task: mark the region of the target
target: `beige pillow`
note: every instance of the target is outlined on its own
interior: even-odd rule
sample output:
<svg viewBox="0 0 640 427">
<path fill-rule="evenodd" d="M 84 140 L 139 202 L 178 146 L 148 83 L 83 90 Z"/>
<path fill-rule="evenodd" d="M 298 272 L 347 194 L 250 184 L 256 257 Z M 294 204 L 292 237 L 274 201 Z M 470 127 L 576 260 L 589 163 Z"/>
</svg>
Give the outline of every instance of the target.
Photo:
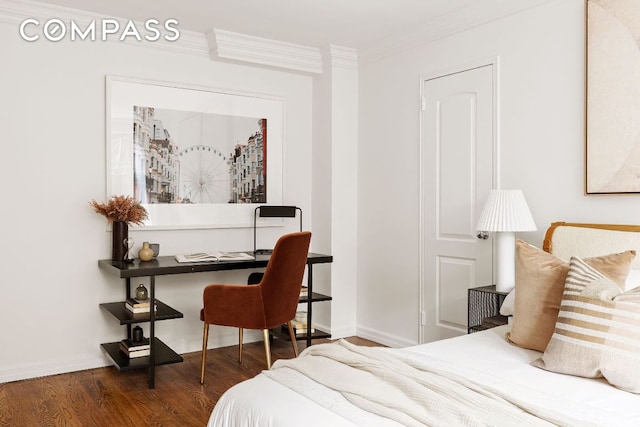
<svg viewBox="0 0 640 427">
<path fill-rule="evenodd" d="M 518 239 L 516 243 L 515 276 L 515 296 L 513 321 L 511 331 L 507 333 L 506 337 L 509 342 L 520 347 L 541 351 L 545 350 L 554 331 L 569 266 L 568 262 Z M 588 264 L 597 269 L 607 276 L 621 282 L 620 286 L 624 287 L 624 282 L 630 269 L 631 262 L 635 256 L 635 251 L 631 250 L 626 252 L 585 259 Z"/>
<path fill-rule="evenodd" d="M 611 384 L 621 389 L 635 393 L 640 393 L 640 289 L 637 288 L 623 293 L 614 282 L 579 258 L 571 258 L 560 310 L 554 333 L 542 357 L 531 363 L 535 366 L 554 372 L 591 378 L 603 377 Z"/>
</svg>

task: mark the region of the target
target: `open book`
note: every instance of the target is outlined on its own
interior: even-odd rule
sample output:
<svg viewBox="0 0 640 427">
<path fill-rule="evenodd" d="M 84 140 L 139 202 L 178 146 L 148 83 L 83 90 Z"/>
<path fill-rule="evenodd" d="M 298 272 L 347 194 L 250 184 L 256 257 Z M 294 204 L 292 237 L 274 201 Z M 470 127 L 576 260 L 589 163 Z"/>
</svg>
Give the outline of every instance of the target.
<svg viewBox="0 0 640 427">
<path fill-rule="evenodd" d="M 249 260 L 253 260 L 254 256 L 244 252 L 221 252 L 205 252 L 181 255 L 176 255 L 175 257 L 176 261 L 180 263 L 203 262 L 212 262 Z"/>
</svg>

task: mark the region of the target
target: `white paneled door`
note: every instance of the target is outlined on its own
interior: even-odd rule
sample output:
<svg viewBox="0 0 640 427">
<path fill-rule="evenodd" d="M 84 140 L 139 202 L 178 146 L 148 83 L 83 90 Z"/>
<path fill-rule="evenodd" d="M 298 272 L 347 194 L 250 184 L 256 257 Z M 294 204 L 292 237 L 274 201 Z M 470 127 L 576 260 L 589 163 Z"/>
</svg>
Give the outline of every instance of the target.
<svg viewBox="0 0 640 427">
<path fill-rule="evenodd" d="M 484 202 L 495 182 L 496 160 L 496 62 L 490 62 L 432 78 L 423 78 L 421 149 L 421 245 L 421 343 L 456 336 L 467 332 L 467 296 L 469 288 L 492 284 L 492 239 L 480 240 L 475 225 Z"/>
</svg>

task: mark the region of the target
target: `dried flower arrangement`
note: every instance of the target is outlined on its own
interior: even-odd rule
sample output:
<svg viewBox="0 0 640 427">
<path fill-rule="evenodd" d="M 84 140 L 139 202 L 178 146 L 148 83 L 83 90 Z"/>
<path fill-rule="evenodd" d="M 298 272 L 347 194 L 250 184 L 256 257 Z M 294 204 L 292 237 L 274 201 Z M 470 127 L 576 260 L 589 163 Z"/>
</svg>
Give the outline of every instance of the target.
<svg viewBox="0 0 640 427">
<path fill-rule="evenodd" d="M 109 199 L 107 203 L 100 203 L 94 200 L 91 201 L 90 204 L 96 212 L 106 217 L 109 223 L 120 221 L 129 224 L 135 224 L 139 225 L 143 224 L 144 220 L 148 218 L 148 211 L 141 205 L 139 201 L 129 196 L 118 196 L 114 195 Z"/>
</svg>

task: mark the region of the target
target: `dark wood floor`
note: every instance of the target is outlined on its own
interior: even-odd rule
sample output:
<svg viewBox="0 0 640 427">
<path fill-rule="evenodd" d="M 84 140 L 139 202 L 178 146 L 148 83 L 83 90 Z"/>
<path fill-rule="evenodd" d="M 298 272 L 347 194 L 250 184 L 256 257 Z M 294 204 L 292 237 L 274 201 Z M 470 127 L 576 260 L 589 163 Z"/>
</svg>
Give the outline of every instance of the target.
<svg viewBox="0 0 640 427">
<path fill-rule="evenodd" d="M 235 384 L 256 375 L 265 368 L 264 348 L 261 341 L 244 345 L 243 364 L 237 362 L 238 346 L 208 350 L 205 386 L 200 385 L 200 352 L 183 354 L 184 362 L 156 367 L 155 389 L 148 389 L 148 373 L 147 369 L 121 373 L 112 367 L 101 368 L 8 383 L 0 384 L 0 426 L 182 426 L 205 426 L 215 404 L 224 391 Z M 272 343 L 272 360 L 294 357 L 290 342 L 275 339 Z M 360 345 L 377 345 L 373 342 L 360 338 L 347 338 L 350 342 Z M 299 342 L 300 352 L 304 347 L 304 343 Z"/>
</svg>

